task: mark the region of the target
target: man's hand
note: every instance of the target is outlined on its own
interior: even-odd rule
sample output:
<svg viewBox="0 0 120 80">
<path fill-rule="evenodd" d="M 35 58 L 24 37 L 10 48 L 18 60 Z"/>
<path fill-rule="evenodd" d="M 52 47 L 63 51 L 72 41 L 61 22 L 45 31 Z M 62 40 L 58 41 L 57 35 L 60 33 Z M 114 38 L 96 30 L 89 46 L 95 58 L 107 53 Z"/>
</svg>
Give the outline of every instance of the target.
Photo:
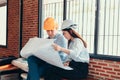
<svg viewBox="0 0 120 80">
<path fill-rule="evenodd" d="M 52 45 L 55 50 L 57 51 L 61 51 L 62 48 L 58 45 L 56 44 L 54 44 Z"/>
<path fill-rule="evenodd" d="M 64 63 L 64 66 L 69 66 L 69 63 L 71 62 L 68 61 Z"/>
</svg>

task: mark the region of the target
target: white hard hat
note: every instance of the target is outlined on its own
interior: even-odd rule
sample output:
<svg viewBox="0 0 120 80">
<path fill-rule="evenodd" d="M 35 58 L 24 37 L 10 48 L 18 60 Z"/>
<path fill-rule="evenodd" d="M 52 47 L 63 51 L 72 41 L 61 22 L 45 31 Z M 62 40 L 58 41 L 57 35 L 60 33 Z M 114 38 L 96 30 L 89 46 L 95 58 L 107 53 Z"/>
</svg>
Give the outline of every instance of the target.
<svg viewBox="0 0 120 80">
<path fill-rule="evenodd" d="M 64 20 L 62 24 L 61 29 L 67 29 L 71 28 L 72 29 L 76 29 L 77 27 L 78 26 L 74 23 L 73 22 L 72 20 Z"/>
</svg>

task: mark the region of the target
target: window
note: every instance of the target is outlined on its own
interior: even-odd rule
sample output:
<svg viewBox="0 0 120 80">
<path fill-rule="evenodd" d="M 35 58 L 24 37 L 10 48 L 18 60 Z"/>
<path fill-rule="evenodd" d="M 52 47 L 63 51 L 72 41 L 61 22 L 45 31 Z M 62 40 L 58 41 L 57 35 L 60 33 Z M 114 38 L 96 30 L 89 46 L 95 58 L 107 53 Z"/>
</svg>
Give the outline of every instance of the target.
<svg viewBox="0 0 120 80">
<path fill-rule="evenodd" d="M 43 10 L 42 8 L 43 12 L 43 22 L 47 17 L 51 17 L 55 18 L 59 25 L 61 25 L 61 24 L 63 20 L 63 0 L 42 0 L 44 1 L 43 4 Z M 43 37 L 46 37 L 46 33 L 45 30 L 42 34 Z M 60 27 L 59 28 L 60 30 Z"/>
<path fill-rule="evenodd" d="M 116 56 L 120 56 L 120 48 L 119 50 L 120 44 L 120 4 L 120 0 L 87 0 L 67 0 L 67 11 L 66 16 L 67 14 L 67 19 L 70 19 L 77 23 L 79 27 L 78 26 L 78 31 L 83 37 L 86 41 L 88 45 L 88 49 L 90 53 L 96 56 L 107 56 L 112 57 L 112 58 Z"/>
<path fill-rule="evenodd" d="M 7 35 L 7 13 L 6 15 L 7 11 L 7 3 L 3 1 L 3 3 L 1 0 L 0 7 L 0 46 L 6 46 L 7 45 L 6 41 Z"/>
<path fill-rule="evenodd" d="M 99 7 L 100 5 L 99 12 L 99 26 L 98 41 L 98 54 L 108 55 L 119 56 L 120 56 L 120 7 L 119 3 L 120 5 L 120 0 L 100 0 L 100 2 Z"/>
<path fill-rule="evenodd" d="M 118 60 L 120 56 L 120 48 L 119 50 L 120 44 L 120 4 L 120 0 L 59 0 L 59 2 L 54 2 L 57 0 L 52 0 L 53 2 L 49 1 L 52 3 L 44 3 L 44 20 L 46 16 L 51 16 L 57 19 L 61 27 L 62 19 L 67 18 L 65 19 L 70 19 L 74 21 L 74 22 L 78 24 L 78 31 L 81 35 L 86 41 L 88 45 L 88 49 L 91 54 L 92 57 L 98 56 L 95 58 L 100 58 L 109 59 Z M 65 8 L 63 4 L 66 4 L 66 8 Z M 62 12 L 65 10 L 66 10 L 66 12 Z"/>
<path fill-rule="evenodd" d="M 78 26 L 78 31 L 83 38 L 85 39 L 88 45 L 88 49 L 90 53 L 94 53 L 94 35 L 95 21 L 95 6 L 96 0 L 67 0 L 67 12 L 66 16 L 67 14 L 67 19 L 70 19 L 74 21 Z"/>
</svg>

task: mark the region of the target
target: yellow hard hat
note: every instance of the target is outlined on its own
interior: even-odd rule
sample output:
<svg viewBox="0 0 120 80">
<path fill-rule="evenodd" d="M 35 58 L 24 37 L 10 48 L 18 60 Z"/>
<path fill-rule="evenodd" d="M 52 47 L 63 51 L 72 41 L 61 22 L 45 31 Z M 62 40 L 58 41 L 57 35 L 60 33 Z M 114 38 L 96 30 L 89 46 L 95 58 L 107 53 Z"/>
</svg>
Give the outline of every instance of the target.
<svg viewBox="0 0 120 80">
<path fill-rule="evenodd" d="M 54 18 L 50 17 L 48 17 L 44 22 L 44 30 L 57 30 L 58 29 L 58 25 Z"/>
</svg>

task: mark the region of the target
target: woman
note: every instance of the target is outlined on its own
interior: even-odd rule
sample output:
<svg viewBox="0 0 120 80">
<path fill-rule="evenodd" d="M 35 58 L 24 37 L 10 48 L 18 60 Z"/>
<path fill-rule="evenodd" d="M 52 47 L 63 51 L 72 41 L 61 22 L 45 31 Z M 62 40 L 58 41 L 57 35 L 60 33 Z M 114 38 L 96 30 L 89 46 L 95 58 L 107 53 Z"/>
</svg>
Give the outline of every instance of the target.
<svg viewBox="0 0 120 80">
<path fill-rule="evenodd" d="M 62 47 L 56 44 L 53 45 L 53 46 L 56 51 L 60 51 L 63 52 L 68 55 L 66 60 L 64 64 L 64 66 L 68 66 L 74 69 L 72 70 L 65 70 L 54 66 L 50 66 L 52 67 L 48 69 L 45 76 L 45 80 L 62 80 L 64 78 L 68 80 L 79 80 L 87 77 L 88 73 L 89 57 L 89 53 L 88 53 L 86 48 L 87 48 L 86 42 L 82 39 L 82 38 L 74 29 L 77 27 L 76 24 L 75 24 L 70 20 L 67 20 L 63 21 L 62 27 L 62 31 L 64 36 L 68 41 L 68 49 Z"/>
<path fill-rule="evenodd" d="M 27 80 L 40 80 L 41 76 L 43 76 L 45 72 L 50 65 L 51 64 L 49 64 L 42 60 L 34 56 L 30 56 L 29 58 L 28 56 L 27 62 L 28 60 L 28 65 L 29 69 L 28 73 Z M 58 26 L 54 18 L 50 17 L 48 17 L 44 22 L 44 31 L 45 29 L 48 35 L 48 39 L 55 39 L 54 43 L 58 44 L 59 45 L 62 47 L 66 48 L 67 47 L 67 43 L 66 40 L 63 35 L 62 35 L 58 33 L 57 32 Z M 64 62 L 65 58 L 66 58 L 66 54 L 62 53 L 64 52 L 59 51 L 59 54 L 63 62 Z M 41 44 L 40 46 L 42 46 Z"/>
</svg>

